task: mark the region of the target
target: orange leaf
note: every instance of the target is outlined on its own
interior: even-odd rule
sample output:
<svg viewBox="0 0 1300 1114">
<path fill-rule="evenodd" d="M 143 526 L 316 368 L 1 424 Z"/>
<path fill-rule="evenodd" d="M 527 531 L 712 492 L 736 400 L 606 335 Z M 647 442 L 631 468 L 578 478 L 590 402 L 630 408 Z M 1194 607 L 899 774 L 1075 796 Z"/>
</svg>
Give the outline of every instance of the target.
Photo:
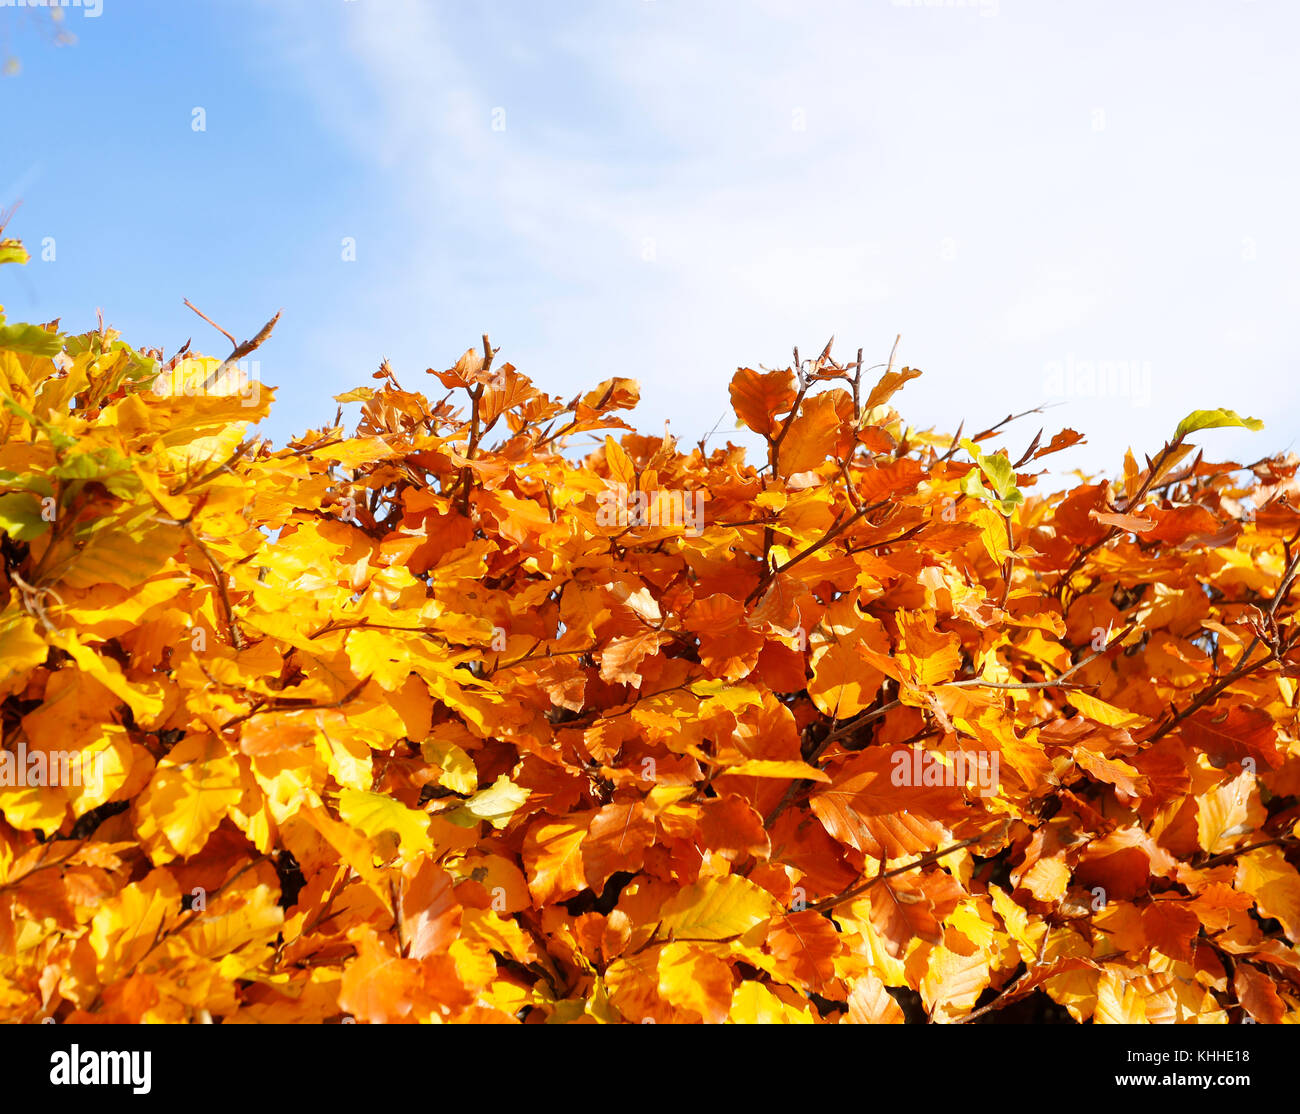
<svg viewBox="0 0 1300 1114">
<path fill-rule="evenodd" d="M 773 433 L 776 417 L 788 411 L 796 396 L 793 386 L 793 374 L 790 370 L 761 373 L 743 368 L 738 370 L 731 380 L 730 395 L 733 408 L 738 417 L 753 431 L 766 437 Z"/>
</svg>

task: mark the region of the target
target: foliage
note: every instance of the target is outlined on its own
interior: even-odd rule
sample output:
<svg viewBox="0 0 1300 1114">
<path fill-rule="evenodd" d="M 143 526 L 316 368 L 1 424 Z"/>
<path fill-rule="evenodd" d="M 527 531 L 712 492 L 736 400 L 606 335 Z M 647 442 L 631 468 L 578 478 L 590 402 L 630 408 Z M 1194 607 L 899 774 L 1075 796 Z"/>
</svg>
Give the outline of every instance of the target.
<svg viewBox="0 0 1300 1114">
<path fill-rule="evenodd" d="M 1144 468 L 1129 454 L 1121 479 L 1036 495 L 1036 463 L 1080 439 L 1069 430 L 1016 456 L 990 449 L 1007 422 L 965 441 L 908 429 L 889 403 L 915 370 L 888 370 L 874 387 L 829 355 L 779 371 L 739 370 L 730 387 L 737 416 L 768 443 L 767 461 L 633 433 L 617 415 L 637 402 L 635 383 L 615 377 L 566 404 L 542 394 L 486 342 L 433 379 L 449 392 L 435 402 L 382 367 L 377 384 L 338 397 L 362 407 L 354 434 L 336 422 L 277 449 L 249 435 L 273 392 L 218 391 L 228 363 L 135 352 L 108 330 L 77 337 L 0 320 L 0 707 L 10 775 L 44 755 L 51 777 L 0 787 L 0 1015 L 18 1021 L 460 1021 L 953 1022 L 1044 993 L 1080 1022 L 1300 1020 L 1300 747 L 1296 734 L 1296 458 L 1215 467 L 1191 452 L 1190 431 L 1240 419 L 1227 411 L 1197 412 Z M 103 779 L 52 776 L 71 757 Z M 583 457 L 571 439 L 604 433 Z"/>
</svg>

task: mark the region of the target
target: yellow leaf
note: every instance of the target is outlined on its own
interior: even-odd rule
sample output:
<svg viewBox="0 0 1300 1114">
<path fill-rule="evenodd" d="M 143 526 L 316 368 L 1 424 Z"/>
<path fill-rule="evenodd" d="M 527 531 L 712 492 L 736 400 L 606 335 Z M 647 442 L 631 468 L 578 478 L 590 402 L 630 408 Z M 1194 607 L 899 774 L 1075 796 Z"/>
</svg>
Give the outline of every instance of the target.
<svg viewBox="0 0 1300 1114">
<path fill-rule="evenodd" d="M 199 918 L 187 927 L 181 935 L 196 955 L 211 959 L 222 957 L 234 952 L 273 941 L 284 919 L 284 911 L 277 903 L 277 895 L 273 887 L 264 882 L 233 890 L 226 889 L 214 899 Z M 257 959 L 250 955 L 246 965 L 252 969 L 259 966 Z"/>
<path fill-rule="evenodd" d="M 1114 706 L 1079 690 L 1070 690 L 1069 701 L 1085 718 L 1107 726 L 1126 728 L 1137 726 L 1148 722 L 1146 717 Z"/>
<path fill-rule="evenodd" d="M 210 735 L 192 734 L 179 742 L 158 765 L 151 780 L 136 802 L 137 830 L 150 849 L 154 863 L 164 863 L 176 857 L 187 858 L 201 849 L 229 809 L 239 804 L 243 792 L 238 764 L 219 739 Z"/>
<path fill-rule="evenodd" d="M 807 779 L 822 782 L 830 782 L 830 777 L 824 771 L 800 761 L 786 761 L 753 759 L 725 769 L 726 775 L 740 775 L 781 779 Z"/>
<path fill-rule="evenodd" d="M 977 949 L 972 955 L 964 956 L 939 944 L 930 952 L 925 974 L 919 988 L 924 1006 L 936 1022 L 946 1022 L 969 1012 L 990 980 L 989 955 Z"/>
<path fill-rule="evenodd" d="M 128 681 L 117 661 L 100 655 L 81 643 L 74 633 L 68 630 L 62 630 L 50 636 L 50 641 L 71 656 L 83 672 L 87 673 L 130 707 L 141 727 L 152 726 L 154 718 L 163 711 L 164 702 L 161 697 L 152 692 L 148 692 Z"/>
<path fill-rule="evenodd" d="M 466 751 L 456 744 L 430 738 L 421 744 L 421 754 L 425 761 L 440 767 L 442 771 L 438 778 L 438 783 L 458 794 L 469 795 L 477 790 L 477 771 L 474 761 Z"/>
<path fill-rule="evenodd" d="M 813 1020 L 809 1012 L 798 1010 L 784 1003 L 762 984 L 754 981 L 745 981 L 734 991 L 729 1018 L 731 1022 L 739 1024 L 812 1024 Z"/>
<path fill-rule="evenodd" d="M 354 673 L 359 677 L 370 677 L 384 689 L 391 692 L 401 687 L 411 671 L 410 657 L 404 644 L 397 638 L 386 632 L 360 629 L 350 631 L 347 640 L 347 652 Z"/>
<path fill-rule="evenodd" d="M 4 688 L 12 681 L 20 681 L 28 671 L 44 663 L 50 648 L 38 632 L 36 620 L 30 616 L 19 612 L 9 611 L 0 620 L 0 689 Z"/>
<path fill-rule="evenodd" d="M 686 944 L 672 943 L 660 949 L 658 964 L 658 991 L 660 996 L 677 1008 L 698 1015 L 706 1024 L 720 1024 L 725 1020 L 731 1007 L 733 980 L 731 968 L 721 959 Z"/>
<path fill-rule="evenodd" d="M 90 925 L 90 945 L 98 961 L 101 978 L 106 985 L 120 972 L 130 972 L 149 952 L 163 932 L 175 926 L 183 915 L 179 886 L 166 870 L 154 870 L 139 882 L 129 884 L 98 907 Z"/>
<path fill-rule="evenodd" d="M 386 795 L 346 788 L 339 792 L 338 803 L 339 816 L 347 823 L 374 839 L 385 832 L 392 832 L 397 836 L 403 855 L 409 858 L 420 852 L 433 852 L 433 844 L 428 832 L 428 815 L 408 807 Z"/>
<path fill-rule="evenodd" d="M 1143 1024 L 1147 1023 L 1145 1002 L 1136 985 L 1113 967 L 1107 965 L 1098 981 L 1096 1010 L 1093 1016 L 1093 1024 Z"/>
<path fill-rule="evenodd" d="M 344 442 L 314 450 L 312 455 L 320 459 L 336 461 L 342 468 L 353 469 L 364 463 L 388 459 L 400 452 L 379 437 L 368 438 L 354 438 Z"/>
<path fill-rule="evenodd" d="M 521 964 L 537 961 L 536 944 L 515 919 L 502 917 L 490 910 L 470 908 L 464 910 L 463 932 L 465 936 L 483 944 L 492 950 L 511 957 Z"/>
<path fill-rule="evenodd" d="M 1261 915 L 1278 920 L 1293 943 L 1300 942 L 1300 876 L 1278 847 L 1267 847 L 1252 851 L 1238 859 L 1235 888 L 1252 896 Z"/>
<path fill-rule="evenodd" d="M 1011 553 L 1007 541 L 1007 518 L 985 505 L 982 505 L 972 511 L 970 519 L 981 527 L 981 541 L 990 558 L 1000 567 Z"/>
<path fill-rule="evenodd" d="M 1198 841 L 1202 849 L 1211 854 L 1219 853 L 1231 847 L 1238 838 L 1257 828 L 1265 819 L 1265 810 L 1259 800 L 1255 774 L 1244 770 L 1239 776 L 1197 797 L 1197 827 Z"/>
<path fill-rule="evenodd" d="M 111 526 L 96 530 L 81 549 L 73 551 L 60 566 L 61 574 L 57 582 L 62 587 L 89 588 L 104 582 L 132 589 L 147 580 L 166 567 L 182 544 L 183 536 L 179 530 L 166 525 L 149 527 L 142 533 Z"/>
<path fill-rule="evenodd" d="M 721 878 L 704 878 L 685 888 L 667 901 L 660 911 L 659 938 L 723 940 L 739 936 L 781 911 L 779 905 L 771 894 L 746 878 L 729 875 Z"/>
<path fill-rule="evenodd" d="M 489 787 L 478 792 L 446 818 L 458 823 L 467 817 L 475 821 L 487 821 L 497 830 L 507 827 L 515 812 L 527 801 L 530 794 L 528 790 L 515 784 L 504 773 Z"/>
<path fill-rule="evenodd" d="M 1043 933 L 1047 931 L 1047 926 L 1043 921 L 1031 922 L 1029 913 L 1019 905 L 1003 890 L 994 884 L 990 884 L 988 890 L 994 909 L 1006 927 L 1007 932 L 1017 945 L 1022 959 L 1029 962 L 1036 956 Z"/>
</svg>

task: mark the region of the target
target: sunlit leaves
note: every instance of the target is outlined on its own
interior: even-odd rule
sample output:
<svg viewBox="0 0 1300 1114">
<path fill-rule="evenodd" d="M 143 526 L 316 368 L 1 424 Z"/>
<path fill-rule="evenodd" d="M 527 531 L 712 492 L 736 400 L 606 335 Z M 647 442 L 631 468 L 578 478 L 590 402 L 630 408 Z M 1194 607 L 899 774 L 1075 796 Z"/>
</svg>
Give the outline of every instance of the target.
<svg viewBox="0 0 1300 1114">
<path fill-rule="evenodd" d="M 755 432 L 766 436 L 773 433 L 777 416 L 787 413 L 796 396 L 793 374 L 787 371 L 761 373 L 748 369 L 739 369 L 731 381 L 730 390 L 732 406 L 741 422 Z"/>
<path fill-rule="evenodd" d="M 373 840 L 390 833 L 407 855 L 432 851 L 433 845 L 428 833 L 428 817 L 384 795 L 352 789 L 342 789 L 338 801 L 339 816 Z"/>
<path fill-rule="evenodd" d="M 761 456 L 629 432 L 616 413 L 636 403 L 636 383 L 616 376 L 567 402 L 543 394 L 484 342 L 425 384 L 447 383 L 450 400 L 402 389 L 386 364 L 373 386 L 337 396 L 361 404 L 359 427 L 313 430 L 278 450 L 247 432 L 270 399 L 201 389 L 220 361 L 137 354 L 108 331 L 68 339 L 39 326 L 6 326 L 0 356 L 0 1000 L 4 1020 L 192 1021 L 877 1023 L 961 1021 L 976 1010 L 1051 999 L 1081 1022 L 1294 1022 L 1300 1014 L 1300 846 L 1295 607 L 1296 461 L 1280 456 L 1246 471 L 1193 458 L 1186 443 L 1127 457 L 1117 479 L 1044 495 L 1019 467 L 1078 442 L 1073 430 L 1016 442 L 1003 427 L 964 442 L 907 427 L 890 406 L 915 370 L 890 371 L 873 387 L 826 353 L 797 370 L 738 371 L 730 390 L 739 421 L 764 440 Z M 598 498 L 613 491 L 646 520 L 598 522 Z M 1224 411 L 1194 414 L 1179 432 L 1253 422 Z M 103 759 L 101 779 L 69 783 L 73 760 Z"/>
<path fill-rule="evenodd" d="M 531 893 L 539 906 L 572 896 L 586 888 L 583 846 L 593 814 L 579 817 L 568 817 L 558 820 L 541 819 L 530 828 L 522 849 L 522 860 L 527 872 Z"/>
<path fill-rule="evenodd" d="M 15 492 L 0 496 L 0 529 L 17 541 L 30 542 L 50 529 L 50 521 L 42 515 L 41 502 L 37 496 L 24 492 Z"/>
<path fill-rule="evenodd" d="M 658 934 L 671 939 L 722 940 L 740 936 L 775 914 L 779 908 L 771 895 L 743 877 L 729 875 L 718 879 L 704 879 L 684 889 L 666 903 L 660 913 Z"/>
<path fill-rule="evenodd" d="M 1234 885 L 1239 890 L 1253 897 L 1262 916 L 1278 919 L 1292 943 L 1300 943 L 1300 875 L 1277 847 L 1266 847 L 1246 853 L 1239 859 Z"/>
<path fill-rule="evenodd" d="M 229 809 L 240 802 L 242 790 L 238 765 L 219 739 L 195 733 L 178 744 L 159 765 L 148 786 L 136 802 L 138 831 L 156 863 L 166 862 L 177 856 L 188 857 L 201 849 Z"/>
</svg>

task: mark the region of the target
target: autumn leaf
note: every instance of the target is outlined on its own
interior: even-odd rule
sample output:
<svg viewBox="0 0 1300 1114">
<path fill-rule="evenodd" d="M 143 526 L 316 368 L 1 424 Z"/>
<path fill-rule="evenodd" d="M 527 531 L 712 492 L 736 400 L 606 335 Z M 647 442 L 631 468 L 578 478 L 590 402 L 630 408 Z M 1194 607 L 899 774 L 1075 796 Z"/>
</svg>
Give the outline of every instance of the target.
<svg viewBox="0 0 1300 1114">
<path fill-rule="evenodd" d="M 1242 418 L 1232 410 L 1220 408 L 1213 410 L 1195 410 L 1181 420 L 1175 431 L 1174 440 L 1179 442 L 1190 433 L 1198 430 L 1231 426 L 1244 427 L 1253 431 L 1257 431 L 1263 428 L 1263 422 L 1255 418 Z"/>
<path fill-rule="evenodd" d="M 409 955 L 417 959 L 447 950 L 459 933 L 463 911 L 455 896 L 451 876 L 428 859 L 404 866 L 401 893 L 402 937 Z"/>
<path fill-rule="evenodd" d="M 555 820 L 541 819 L 530 828 L 522 849 L 522 858 L 525 865 L 529 888 L 537 905 L 542 906 L 575 895 L 587 886 L 582 847 L 594 814 L 588 813 L 582 816 L 571 816 Z"/>
<path fill-rule="evenodd" d="M 394 835 L 404 854 L 411 855 L 434 850 L 428 831 L 428 817 L 382 794 L 346 788 L 339 793 L 338 804 L 339 815 L 344 821 L 373 839 L 387 833 Z"/>
<path fill-rule="evenodd" d="M 665 1001 L 708 1024 L 718 1024 L 725 1020 L 731 1007 L 733 988 L 733 973 L 728 964 L 719 958 L 685 944 L 671 943 L 659 950 L 658 969 L 658 993 Z"/>
<path fill-rule="evenodd" d="M 902 1010 L 876 975 L 868 972 L 856 980 L 847 1000 L 848 1012 L 842 1021 L 854 1024 L 903 1024 L 905 1019 Z"/>
<path fill-rule="evenodd" d="M 795 398 L 792 373 L 778 371 L 759 373 L 749 369 L 739 369 L 731 380 L 730 395 L 733 408 L 741 421 L 753 431 L 764 436 L 772 435 L 775 419 L 788 411 Z"/>
<path fill-rule="evenodd" d="M 611 875 L 618 871 L 639 870 L 644 863 L 645 852 L 655 841 L 655 822 L 649 810 L 639 800 L 625 803 L 611 803 L 600 809 L 592 819 L 581 841 L 583 872 L 587 884 L 594 892 L 599 892 Z"/>
<path fill-rule="evenodd" d="M 729 875 L 722 878 L 702 880 L 684 888 L 664 905 L 660 912 L 657 934 L 666 939 L 723 940 L 739 937 L 776 914 L 780 908 L 769 893 L 743 877 Z"/>
<path fill-rule="evenodd" d="M 161 864 L 177 856 L 185 858 L 201 848 L 229 810 L 241 801 L 242 789 L 238 766 L 218 739 L 197 732 L 184 738 L 162 761 L 136 803 L 140 835 L 150 846 L 154 861 Z"/>
<path fill-rule="evenodd" d="M 1282 852 L 1277 847 L 1267 847 L 1251 851 L 1238 859 L 1234 885 L 1240 892 L 1251 895 L 1262 917 L 1277 919 L 1292 942 L 1300 943 L 1300 875 L 1286 860 Z"/>
</svg>

